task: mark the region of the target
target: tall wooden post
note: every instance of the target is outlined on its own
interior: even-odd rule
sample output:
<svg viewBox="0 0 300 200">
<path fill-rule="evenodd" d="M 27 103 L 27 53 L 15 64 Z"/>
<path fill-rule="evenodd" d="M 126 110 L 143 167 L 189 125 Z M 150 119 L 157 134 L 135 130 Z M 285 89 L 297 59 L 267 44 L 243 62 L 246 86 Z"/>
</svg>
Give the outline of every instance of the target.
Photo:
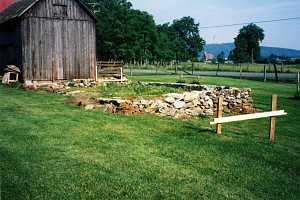
<svg viewBox="0 0 300 200">
<path fill-rule="evenodd" d="M 264 65 L 264 82 L 268 81 L 267 80 L 267 69 L 265 63 Z"/>
<path fill-rule="evenodd" d="M 96 62 L 95 71 L 95 81 L 98 82 L 98 66 Z"/>
<path fill-rule="evenodd" d="M 242 68 L 242 64 L 240 62 L 240 80 L 242 77 L 242 73 L 243 69 Z"/>
<path fill-rule="evenodd" d="M 194 75 L 194 62 L 192 62 L 192 75 Z"/>
<path fill-rule="evenodd" d="M 223 98 L 221 95 L 218 99 L 217 112 L 217 118 L 221 118 L 223 114 Z M 222 124 L 217 124 L 216 127 L 216 133 L 219 135 L 223 134 L 222 133 Z"/>
<path fill-rule="evenodd" d="M 218 61 L 217 68 L 217 69 L 216 75 L 217 77 L 220 69 L 220 65 Z"/>
<path fill-rule="evenodd" d="M 271 143 L 273 143 L 275 140 L 276 123 L 276 117 L 271 117 L 270 120 L 270 129 L 269 138 Z M 271 105 L 272 111 L 276 111 L 277 109 L 277 97 L 278 99 L 277 95 L 272 95 L 272 107 Z"/>
<path fill-rule="evenodd" d="M 123 65 L 120 69 L 121 81 L 122 84 L 123 82 Z"/>
<path fill-rule="evenodd" d="M 277 66 L 274 62 L 274 65 L 273 63 L 275 75 L 276 82 L 280 81 L 279 80 L 278 73 Z"/>
<path fill-rule="evenodd" d="M 297 94 L 299 94 L 300 92 L 300 72 L 298 72 L 297 75 Z"/>
</svg>

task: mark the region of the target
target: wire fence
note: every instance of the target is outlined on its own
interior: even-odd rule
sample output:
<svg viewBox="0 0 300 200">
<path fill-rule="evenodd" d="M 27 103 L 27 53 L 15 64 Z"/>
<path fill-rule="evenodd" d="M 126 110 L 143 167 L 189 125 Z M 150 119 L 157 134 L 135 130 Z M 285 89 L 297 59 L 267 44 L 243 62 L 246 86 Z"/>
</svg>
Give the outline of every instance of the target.
<svg viewBox="0 0 300 200">
<path fill-rule="evenodd" d="M 286 80 L 297 80 L 297 73 L 300 72 L 300 64 L 286 65 L 282 63 L 274 65 L 270 63 L 271 64 L 252 64 L 248 63 L 244 64 L 233 64 L 229 63 L 223 64 L 218 64 L 198 62 L 185 62 L 181 63 L 162 64 L 158 63 L 152 64 L 125 64 L 124 68 L 126 73 L 131 76 L 138 75 L 163 75 L 180 74 L 200 76 L 219 76 L 232 77 L 249 78 L 253 78 L 264 79 L 265 81 L 269 79 Z"/>
</svg>

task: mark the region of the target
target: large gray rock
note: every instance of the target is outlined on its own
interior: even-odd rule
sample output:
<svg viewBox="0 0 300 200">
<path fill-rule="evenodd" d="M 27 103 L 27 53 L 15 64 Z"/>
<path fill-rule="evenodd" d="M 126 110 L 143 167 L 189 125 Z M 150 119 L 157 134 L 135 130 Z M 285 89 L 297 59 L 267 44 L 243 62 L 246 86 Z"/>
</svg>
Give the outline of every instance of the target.
<svg viewBox="0 0 300 200">
<path fill-rule="evenodd" d="M 194 92 L 188 92 L 184 93 L 184 101 L 187 102 L 192 102 L 194 100 L 199 98 L 199 93 L 197 92 L 192 91 Z"/>
<path fill-rule="evenodd" d="M 177 101 L 173 104 L 176 109 L 181 109 L 182 108 L 187 104 L 183 101 Z"/>
<path fill-rule="evenodd" d="M 203 111 L 200 107 L 194 107 L 196 108 L 187 109 L 186 112 L 188 115 L 194 116 L 198 116 L 203 115 L 204 112 Z"/>
<path fill-rule="evenodd" d="M 175 103 L 176 99 L 175 98 L 171 96 L 166 96 L 168 97 L 165 97 L 164 101 L 170 104 L 171 104 Z"/>
<path fill-rule="evenodd" d="M 91 110 L 95 109 L 95 105 L 89 104 L 91 105 L 86 105 L 85 108 L 85 110 Z"/>
<path fill-rule="evenodd" d="M 177 100 L 182 100 L 184 98 L 184 94 L 176 93 L 171 93 L 164 95 L 165 98 L 169 97 L 173 98 Z"/>
<path fill-rule="evenodd" d="M 213 107 L 213 102 L 210 98 L 207 102 L 207 104 L 209 107 L 209 108 Z"/>
<path fill-rule="evenodd" d="M 212 109 L 209 109 L 205 110 L 205 115 L 209 116 L 213 116 L 214 114 L 213 110 Z"/>
</svg>

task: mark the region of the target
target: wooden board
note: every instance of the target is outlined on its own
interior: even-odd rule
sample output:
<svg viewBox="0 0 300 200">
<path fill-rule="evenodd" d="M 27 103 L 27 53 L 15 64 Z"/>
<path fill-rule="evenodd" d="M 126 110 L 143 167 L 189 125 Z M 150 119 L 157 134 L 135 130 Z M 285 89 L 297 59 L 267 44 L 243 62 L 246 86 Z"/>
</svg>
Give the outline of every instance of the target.
<svg viewBox="0 0 300 200">
<path fill-rule="evenodd" d="M 232 122 L 248 120 L 255 119 L 271 117 L 274 117 L 287 115 L 284 110 L 279 110 L 281 111 L 276 111 L 260 113 L 250 114 L 234 116 L 218 118 L 215 118 L 213 122 L 210 123 L 211 125 L 227 123 Z"/>
</svg>

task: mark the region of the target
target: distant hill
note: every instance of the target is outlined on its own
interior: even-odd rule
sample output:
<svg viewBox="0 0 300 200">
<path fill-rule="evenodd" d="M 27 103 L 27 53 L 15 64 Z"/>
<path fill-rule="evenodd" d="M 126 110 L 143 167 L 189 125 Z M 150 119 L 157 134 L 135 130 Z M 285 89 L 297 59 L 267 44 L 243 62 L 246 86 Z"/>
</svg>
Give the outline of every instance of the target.
<svg viewBox="0 0 300 200">
<path fill-rule="evenodd" d="M 300 57 L 300 50 L 288 49 L 284 48 L 268 47 L 262 46 L 261 49 L 261 53 L 262 57 L 268 57 L 272 54 L 274 54 L 280 56 L 296 57 Z M 205 51 L 212 54 L 216 56 L 222 52 L 222 50 L 225 54 L 225 57 L 228 57 L 230 51 L 234 49 L 234 43 L 223 43 L 221 44 L 207 44 L 204 49 L 204 51 Z"/>
</svg>

